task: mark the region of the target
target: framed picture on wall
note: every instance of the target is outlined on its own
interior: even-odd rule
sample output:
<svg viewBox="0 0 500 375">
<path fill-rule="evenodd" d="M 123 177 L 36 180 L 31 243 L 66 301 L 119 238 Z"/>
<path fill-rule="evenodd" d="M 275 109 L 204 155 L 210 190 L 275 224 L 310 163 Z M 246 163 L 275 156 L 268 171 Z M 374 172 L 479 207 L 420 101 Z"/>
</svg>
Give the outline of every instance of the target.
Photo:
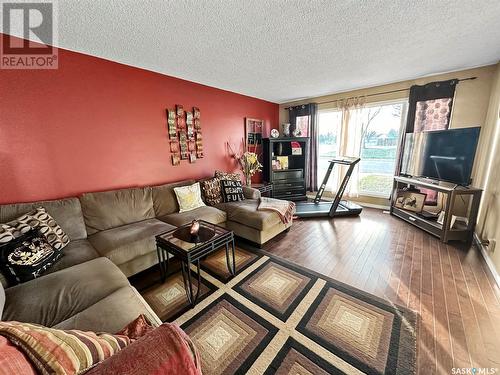
<svg viewBox="0 0 500 375">
<path fill-rule="evenodd" d="M 294 135 L 298 137 L 308 137 L 309 135 L 309 120 L 310 116 L 300 116 L 296 117 L 296 122 L 294 131 Z"/>
<path fill-rule="evenodd" d="M 258 158 L 260 162 L 262 162 L 261 158 L 262 150 L 262 141 L 264 125 L 264 120 L 251 118 L 245 118 L 245 143 L 247 151 L 256 153 Z"/>
</svg>

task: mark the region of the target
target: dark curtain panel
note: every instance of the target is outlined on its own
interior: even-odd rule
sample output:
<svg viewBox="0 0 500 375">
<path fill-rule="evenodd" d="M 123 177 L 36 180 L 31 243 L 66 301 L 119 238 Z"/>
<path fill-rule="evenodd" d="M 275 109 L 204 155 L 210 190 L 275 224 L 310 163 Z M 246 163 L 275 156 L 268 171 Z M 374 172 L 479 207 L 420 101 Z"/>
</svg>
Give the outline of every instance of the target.
<svg viewBox="0 0 500 375">
<path fill-rule="evenodd" d="M 311 112 L 311 107 L 310 109 L 311 104 L 308 104 L 304 105 L 300 105 L 292 107 L 289 107 L 289 123 L 291 124 L 290 128 L 292 133 L 295 128 L 296 122 L 297 117 L 306 116 L 310 116 Z"/>
<path fill-rule="evenodd" d="M 410 88 L 408 112 L 407 118 L 406 131 L 402 132 L 401 145 L 400 150 L 404 150 L 404 146 L 405 135 L 408 133 L 436 130 L 443 130 L 448 128 L 455 91 L 459 79 L 453 79 L 448 81 L 432 82 L 422 86 L 415 85 Z M 437 192 L 426 189 L 420 189 L 427 194 L 425 205 L 437 205 Z M 399 175 L 403 152 L 400 153 L 396 171 Z"/>
<path fill-rule="evenodd" d="M 456 86 L 458 79 L 438 82 L 432 82 L 422 86 L 415 85 L 410 88 L 408 113 L 406 129 L 406 133 L 411 133 L 415 131 L 415 123 L 420 121 L 423 114 L 425 118 L 423 111 L 427 112 L 430 117 L 443 123 L 442 118 L 445 118 L 444 125 L 444 129 L 448 128 L 452 104 Z M 428 126 L 423 129 L 420 128 L 416 131 L 430 130 Z M 436 105 L 435 109 L 430 107 Z M 433 122 L 429 118 L 429 123 Z M 432 115 L 428 112 L 433 111 Z M 445 113 L 440 111 L 445 111 Z"/>
<path fill-rule="evenodd" d="M 318 105 L 314 103 L 309 104 L 310 108 L 310 142 L 308 163 L 307 174 L 307 184 L 310 191 L 318 191 L 317 170 L 318 153 L 319 143 L 318 115 Z"/>
<path fill-rule="evenodd" d="M 317 174 L 317 162 L 319 143 L 318 118 L 318 105 L 315 103 L 310 103 L 308 104 L 295 106 L 289 108 L 289 118 L 291 133 L 296 129 L 297 117 L 307 116 L 309 124 L 308 135 L 307 135 L 310 139 L 308 158 L 308 164 L 306 167 L 306 178 L 307 188 L 311 191 L 317 191 L 318 187 Z"/>
</svg>

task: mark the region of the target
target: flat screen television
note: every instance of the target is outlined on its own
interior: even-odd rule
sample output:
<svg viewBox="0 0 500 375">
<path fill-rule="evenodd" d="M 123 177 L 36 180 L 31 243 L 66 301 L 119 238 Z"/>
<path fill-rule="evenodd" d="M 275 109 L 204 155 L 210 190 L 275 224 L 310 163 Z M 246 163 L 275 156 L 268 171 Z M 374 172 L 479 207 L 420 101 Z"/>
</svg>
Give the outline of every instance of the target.
<svg viewBox="0 0 500 375">
<path fill-rule="evenodd" d="M 429 131 L 418 133 L 408 133 L 406 136 L 401 169 L 401 174 L 414 177 L 423 177 L 441 181 L 446 181 L 460 185 L 469 185 L 473 165 L 480 131 L 480 127 L 472 127 L 468 128 L 453 129 L 438 131 Z"/>
</svg>

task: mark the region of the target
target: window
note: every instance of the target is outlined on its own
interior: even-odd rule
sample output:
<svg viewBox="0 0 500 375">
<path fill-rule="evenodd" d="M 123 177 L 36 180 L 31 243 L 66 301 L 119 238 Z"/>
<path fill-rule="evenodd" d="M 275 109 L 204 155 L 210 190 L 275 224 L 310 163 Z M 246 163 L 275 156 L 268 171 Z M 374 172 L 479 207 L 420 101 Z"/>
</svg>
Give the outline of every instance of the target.
<svg viewBox="0 0 500 375">
<path fill-rule="evenodd" d="M 341 126 L 342 114 L 341 110 L 329 110 L 325 111 L 320 111 L 318 120 L 319 138 L 317 173 L 318 186 L 321 185 L 329 165 L 328 161 L 337 156 L 338 150 L 338 145 L 337 141 Z M 328 187 L 333 188 L 334 177 L 332 172 L 332 175 L 328 183 Z"/>
<path fill-rule="evenodd" d="M 360 153 L 361 161 L 359 165 L 359 183 L 358 190 L 361 195 L 389 197 L 392 189 L 393 179 L 396 163 L 400 130 L 406 113 L 406 102 L 399 102 L 390 104 L 376 105 L 367 106 L 360 112 L 362 128 Z"/>
<path fill-rule="evenodd" d="M 337 156 L 340 150 L 346 150 L 346 156 L 359 156 L 361 161 L 351 180 L 350 184 L 356 184 L 352 190 L 361 195 L 381 197 L 390 197 L 397 156 L 397 149 L 403 122 L 405 118 L 407 107 L 406 102 L 400 102 L 369 104 L 360 109 L 351 110 L 349 117 L 349 124 L 342 124 L 343 118 L 341 110 L 320 110 L 318 127 L 319 133 L 319 142 L 317 170 L 318 186 L 322 182 L 329 165 L 328 161 Z M 328 182 L 327 189 L 335 192 L 339 181 L 338 168 L 335 168 Z M 344 144 L 340 145 L 342 129 L 349 129 L 347 135 L 348 139 L 343 140 Z"/>
</svg>

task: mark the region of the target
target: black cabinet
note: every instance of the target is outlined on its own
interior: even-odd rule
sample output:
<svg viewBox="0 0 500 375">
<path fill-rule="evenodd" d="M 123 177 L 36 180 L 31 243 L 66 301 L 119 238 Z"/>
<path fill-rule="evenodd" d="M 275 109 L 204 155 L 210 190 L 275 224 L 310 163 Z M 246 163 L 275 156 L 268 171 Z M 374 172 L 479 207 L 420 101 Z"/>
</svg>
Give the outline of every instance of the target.
<svg viewBox="0 0 500 375">
<path fill-rule="evenodd" d="M 263 171 L 265 180 L 273 184 L 273 198 L 292 200 L 303 200 L 307 199 L 306 194 L 307 189 L 306 176 L 306 171 L 308 167 L 309 138 L 301 137 L 297 138 L 264 138 L 264 164 Z"/>
</svg>

